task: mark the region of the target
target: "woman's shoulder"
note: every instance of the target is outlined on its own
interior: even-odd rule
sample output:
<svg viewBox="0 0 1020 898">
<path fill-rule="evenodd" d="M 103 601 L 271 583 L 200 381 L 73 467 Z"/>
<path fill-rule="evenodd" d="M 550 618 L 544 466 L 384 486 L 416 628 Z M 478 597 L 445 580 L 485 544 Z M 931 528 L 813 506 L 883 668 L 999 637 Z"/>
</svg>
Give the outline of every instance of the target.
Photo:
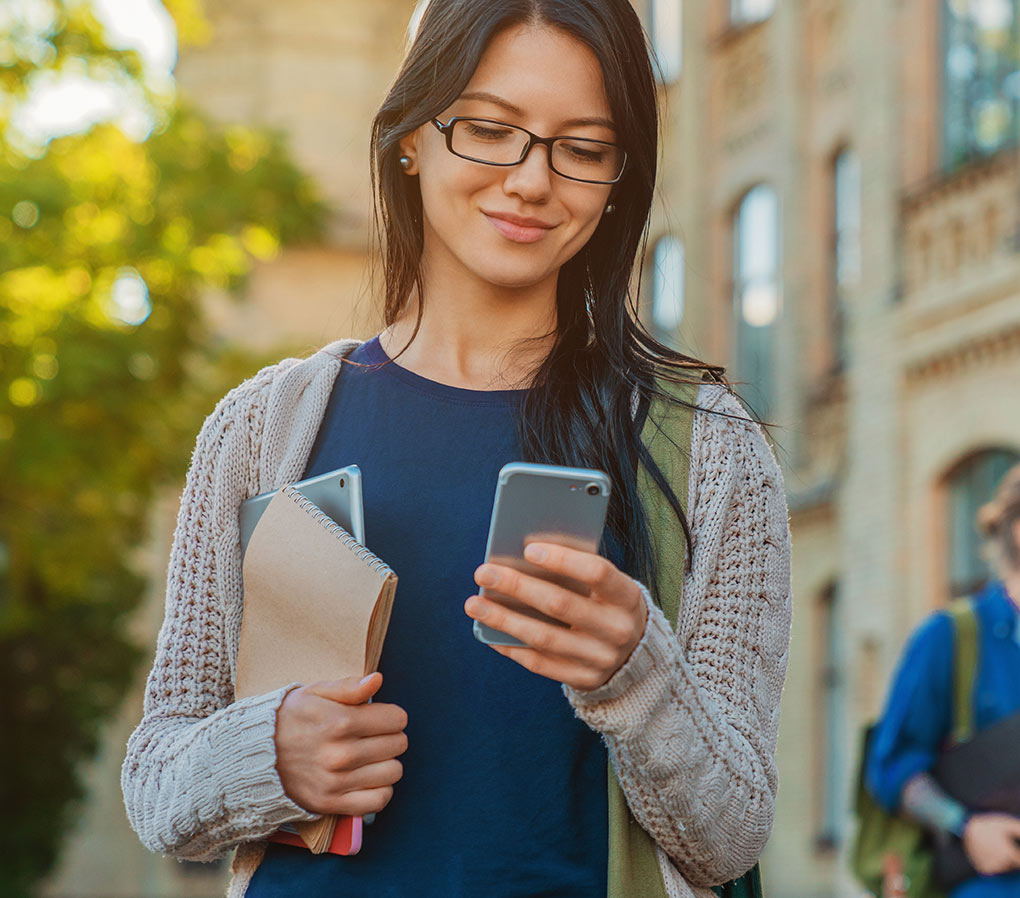
<svg viewBox="0 0 1020 898">
<path fill-rule="evenodd" d="M 696 405 L 698 413 L 705 415 L 714 415 L 721 418 L 730 420 L 737 425 L 755 424 L 750 414 L 731 388 L 722 383 L 706 381 L 700 385 L 697 392 Z"/>
<path fill-rule="evenodd" d="M 335 377 L 343 358 L 362 342 L 355 339 L 345 339 L 332 342 L 303 357 L 289 356 L 262 368 L 226 393 L 217 404 L 210 418 L 228 419 L 240 416 L 249 416 L 256 410 L 264 410 L 275 404 L 286 404 L 316 382 L 332 381 Z"/>
<path fill-rule="evenodd" d="M 938 680 L 948 687 L 950 680 L 955 639 L 955 623 L 948 609 L 939 609 L 928 614 L 913 627 L 903 643 L 897 664 L 898 674 L 894 679 L 893 691 L 902 691 L 909 686 Z"/>
<path fill-rule="evenodd" d="M 741 470 L 744 475 L 768 481 L 780 492 L 783 488 L 783 478 L 775 453 L 766 436 L 764 429 L 752 416 L 732 390 L 723 383 L 703 383 L 698 391 L 692 431 L 692 460 L 704 473 Z"/>
<path fill-rule="evenodd" d="M 356 340 L 341 340 L 329 344 L 305 357 L 287 357 L 264 367 L 225 394 L 206 418 L 199 432 L 192 463 L 201 459 L 232 458 L 239 464 L 241 459 L 255 457 L 266 463 L 263 467 L 275 471 L 284 456 L 293 449 L 293 435 L 316 427 L 340 368 L 343 357 L 360 343 Z M 261 476 L 253 488 L 260 492 L 264 484 Z M 267 456 L 263 449 L 267 447 L 271 450 Z"/>
<path fill-rule="evenodd" d="M 653 404 L 662 403 L 675 409 L 681 405 L 690 409 L 693 405 L 694 420 L 702 424 L 711 416 L 731 421 L 738 427 L 749 424 L 757 426 L 748 412 L 728 385 L 714 381 L 697 382 L 685 380 L 675 384 L 660 381 L 657 386 L 659 391 L 654 398 Z M 639 394 L 636 388 L 631 399 L 632 414 L 636 416 L 639 405 Z M 659 414 L 664 413 L 661 407 Z"/>
</svg>

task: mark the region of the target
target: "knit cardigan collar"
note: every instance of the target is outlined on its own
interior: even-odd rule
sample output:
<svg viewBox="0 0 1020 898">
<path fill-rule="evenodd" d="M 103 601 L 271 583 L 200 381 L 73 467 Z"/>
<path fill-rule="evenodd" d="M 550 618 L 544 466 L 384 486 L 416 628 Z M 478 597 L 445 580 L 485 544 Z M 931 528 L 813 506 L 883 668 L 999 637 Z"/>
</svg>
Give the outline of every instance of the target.
<svg viewBox="0 0 1020 898">
<path fill-rule="evenodd" d="M 358 340 L 346 339 L 330 343 L 306 359 L 296 361 L 273 380 L 268 396 L 263 432 L 268 438 L 262 439 L 258 469 L 259 479 L 257 493 L 265 492 L 283 487 L 300 479 L 304 471 L 328 403 L 332 385 L 339 374 L 343 359 L 362 343 Z"/>
</svg>

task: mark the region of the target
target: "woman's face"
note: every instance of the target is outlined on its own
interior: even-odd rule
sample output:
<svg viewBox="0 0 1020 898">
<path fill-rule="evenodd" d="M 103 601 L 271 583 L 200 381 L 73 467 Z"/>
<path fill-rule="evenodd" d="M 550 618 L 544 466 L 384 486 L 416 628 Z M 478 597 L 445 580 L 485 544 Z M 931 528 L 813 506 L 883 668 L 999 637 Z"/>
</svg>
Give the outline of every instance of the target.
<svg viewBox="0 0 1020 898">
<path fill-rule="evenodd" d="M 546 147 L 536 145 L 521 164 L 502 168 L 459 158 L 447 150 L 445 137 L 430 122 L 403 139 L 400 150 L 413 160 L 408 174 L 418 174 L 423 203 L 424 267 L 430 272 L 441 266 L 455 276 L 473 277 L 493 285 L 511 288 L 529 287 L 555 278 L 559 268 L 585 245 L 599 222 L 612 187 L 569 180 L 550 170 Z M 474 74 L 460 97 L 436 117 L 445 124 L 454 115 L 493 119 L 525 128 L 542 137 L 565 135 L 617 142 L 598 60 L 590 47 L 562 31 L 551 27 L 517 26 L 496 36 L 485 51 Z M 534 220 L 535 227 L 512 222 L 514 217 Z"/>
</svg>

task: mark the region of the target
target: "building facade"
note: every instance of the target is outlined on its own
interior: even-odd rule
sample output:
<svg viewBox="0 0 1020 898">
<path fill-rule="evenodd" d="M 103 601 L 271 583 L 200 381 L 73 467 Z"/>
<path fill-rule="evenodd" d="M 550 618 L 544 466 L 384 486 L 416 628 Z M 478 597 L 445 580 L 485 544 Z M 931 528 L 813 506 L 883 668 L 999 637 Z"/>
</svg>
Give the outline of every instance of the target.
<svg viewBox="0 0 1020 898">
<path fill-rule="evenodd" d="M 1016 0 L 804 0 L 795 4 L 778 0 L 650 0 L 644 14 L 664 64 L 665 141 L 661 190 L 645 277 L 648 322 L 694 355 L 725 362 L 750 404 L 768 421 L 786 479 L 793 531 L 794 635 L 779 740 L 781 783 L 775 830 L 763 864 L 767 894 L 791 898 L 858 894 L 845 866 L 860 729 L 878 713 L 904 640 L 924 615 L 978 586 L 989 575 L 973 525 L 975 511 L 1020 452 L 1020 15 Z"/>
<path fill-rule="evenodd" d="M 1020 15 L 1018 0 L 634 0 L 656 46 L 661 69 L 664 137 L 660 188 L 641 276 L 643 314 L 654 332 L 700 358 L 725 364 L 748 403 L 767 421 L 786 477 L 793 535 L 794 633 L 780 735 L 781 784 L 775 829 L 763 863 L 767 894 L 776 898 L 826 898 L 860 893 L 845 870 L 859 729 L 877 714 L 905 639 L 924 615 L 974 588 L 988 575 L 972 525 L 974 511 L 1020 452 Z M 328 246 L 287 253 L 257 270 L 244 318 L 224 312 L 223 329 L 263 348 L 277 343 L 312 347 L 349 332 L 364 335 L 377 330 L 365 237 L 369 224 L 368 123 L 398 64 L 413 3 L 301 0 L 280 7 L 265 0 L 207 1 L 214 41 L 183 56 L 177 74 L 184 89 L 222 120 L 286 128 L 299 161 L 317 177 L 337 209 Z M 71 841 L 50 895 L 217 895 L 225 870 L 199 871 L 147 855 L 122 820 L 115 778 L 125 738 L 140 714 L 140 685 L 95 767 L 96 797 Z M 156 576 L 150 609 L 139 619 L 143 641 L 152 644 L 161 609 L 161 576 Z M 157 525 L 153 567 L 165 564 L 168 528 Z M 130 872 L 102 879 L 115 862 Z"/>
</svg>

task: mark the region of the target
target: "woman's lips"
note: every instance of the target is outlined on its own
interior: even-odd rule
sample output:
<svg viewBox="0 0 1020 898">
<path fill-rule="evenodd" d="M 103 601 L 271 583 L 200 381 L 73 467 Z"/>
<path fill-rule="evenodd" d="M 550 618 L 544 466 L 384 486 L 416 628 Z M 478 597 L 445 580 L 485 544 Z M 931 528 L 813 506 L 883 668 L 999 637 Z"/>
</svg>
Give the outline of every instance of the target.
<svg viewBox="0 0 1020 898">
<path fill-rule="evenodd" d="M 492 225 L 505 237 L 513 242 L 524 243 L 532 243 L 538 241 L 550 231 L 552 227 L 545 227 L 516 224 L 508 220 L 487 213 L 483 213 Z"/>
</svg>

